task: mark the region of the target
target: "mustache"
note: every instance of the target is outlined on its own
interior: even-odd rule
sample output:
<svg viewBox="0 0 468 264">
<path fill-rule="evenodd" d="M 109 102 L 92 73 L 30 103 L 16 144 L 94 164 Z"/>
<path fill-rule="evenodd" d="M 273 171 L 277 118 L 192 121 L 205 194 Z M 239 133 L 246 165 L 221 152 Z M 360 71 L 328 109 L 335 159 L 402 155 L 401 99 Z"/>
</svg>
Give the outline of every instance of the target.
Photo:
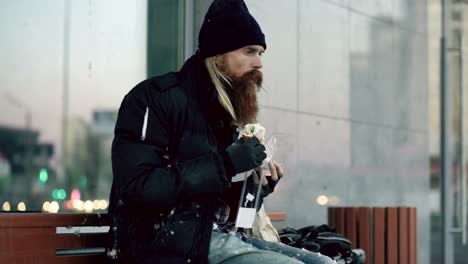
<svg viewBox="0 0 468 264">
<path fill-rule="evenodd" d="M 240 77 L 233 80 L 233 86 L 237 86 L 237 84 L 251 84 L 245 86 L 255 85 L 258 91 L 262 88 L 263 80 L 263 73 L 259 70 L 257 68 L 246 73 Z"/>
</svg>

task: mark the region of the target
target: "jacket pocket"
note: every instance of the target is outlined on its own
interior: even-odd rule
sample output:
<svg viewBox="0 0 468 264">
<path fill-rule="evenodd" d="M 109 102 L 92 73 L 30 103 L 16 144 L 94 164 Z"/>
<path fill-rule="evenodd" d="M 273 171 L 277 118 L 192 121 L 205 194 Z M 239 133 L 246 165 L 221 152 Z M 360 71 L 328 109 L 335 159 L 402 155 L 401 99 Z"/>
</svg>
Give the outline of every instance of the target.
<svg viewBox="0 0 468 264">
<path fill-rule="evenodd" d="M 157 248 L 157 251 L 167 254 L 174 254 L 182 256 L 187 256 L 194 248 L 200 231 L 201 220 L 198 209 L 194 208 L 189 211 L 179 212 L 169 216 L 166 220 L 161 223 L 161 227 L 152 243 L 152 247 Z"/>
</svg>

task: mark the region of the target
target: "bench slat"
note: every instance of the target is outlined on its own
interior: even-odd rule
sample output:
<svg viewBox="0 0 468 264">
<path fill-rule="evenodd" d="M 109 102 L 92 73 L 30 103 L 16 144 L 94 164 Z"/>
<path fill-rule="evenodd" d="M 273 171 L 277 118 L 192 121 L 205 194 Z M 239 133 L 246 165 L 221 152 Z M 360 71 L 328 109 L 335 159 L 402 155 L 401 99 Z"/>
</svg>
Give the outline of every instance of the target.
<svg viewBox="0 0 468 264">
<path fill-rule="evenodd" d="M 107 225 L 108 223 L 107 214 L 56 214 L 34 213 L 0 213 L 0 228 L 12 228 L 19 227 L 23 228 L 28 227 L 35 227 L 40 228 L 44 227 L 71 226 L 86 226 L 93 225 L 97 226 L 102 225 Z"/>
<path fill-rule="evenodd" d="M 102 234 L 106 234 L 110 231 L 110 226 L 68 226 L 66 227 L 56 227 L 56 234 L 59 235 L 91 235 Z"/>
<path fill-rule="evenodd" d="M 80 256 L 99 255 L 105 255 L 107 251 L 107 249 L 102 247 L 97 247 L 95 248 L 90 248 L 70 249 L 66 249 L 60 248 L 56 249 L 56 253 L 55 251 L 56 256 Z"/>
<path fill-rule="evenodd" d="M 18 255 L 14 256 L 10 255 L 4 256 L 0 255 L 0 263 L 35 264 L 77 264 L 104 263 L 108 263 L 104 256 L 95 256 L 65 257 L 49 256 L 27 255 Z"/>
<path fill-rule="evenodd" d="M 398 264 L 398 240 L 399 242 L 398 235 L 398 208 L 386 208 L 386 233 L 387 231 L 386 238 L 386 245 L 387 253 L 386 251 L 387 260 L 386 264 Z"/>
<path fill-rule="evenodd" d="M 334 216 L 336 223 L 335 221 L 336 228 L 339 233 L 344 234 L 346 230 L 345 229 L 345 212 L 344 208 L 336 208 L 335 214 L 335 218 Z"/>
<path fill-rule="evenodd" d="M 271 212 L 267 212 L 267 214 L 272 222 L 279 222 L 284 221 L 286 220 L 286 216 L 285 212 L 281 211 L 269 211 Z"/>
<path fill-rule="evenodd" d="M 55 248 L 72 248 L 93 247 L 97 247 L 111 243 L 109 234 L 85 235 L 56 235 L 55 228 L 15 228 L 13 229 L 0 229 L 0 254 L 9 254 L 9 252 L 28 252 L 36 254 L 55 255 Z"/>
<path fill-rule="evenodd" d="M 365 251 L 368 256 L 365 261 L 364 264 L 369 264 L 371 263 L 369 259 L 371 250 L 372 250 L 371 245 L 371 229 L 369 228 L 371 225 L 371 208 L 365 207 L 361 207 L 359 208 L 358 209 L 358 218 L 357 222 L 358 226 L 358 242 L 359 248 L 363 249 Z"/>
<path fill-rule="evenodd" d="M 416 208 L 410 208 L 409 211 L 409 228 L 413 231 L 409 232 L 409 261 L 410 264 L 416 264 L 418 263 L 417 250 L 417 213 Z"/>
<path fill-rule="evenodd" d="M 373 232 L 374 236 L 373 243 L 374 247 L 373 254 L 373 263 L 385 263 L 385 246 L 386 248 L 385 241 L 385 208 L 374 208 L 373 217 Z"/>
<path fill-rule="evenodd" d="M 356 219 L 357 213 L 357 209 L 352 207 L 347 207 L 349 208 L 345 208 L 345 215 L 346 219 L 345 223 L 346 229 L 345 236 L 351 241 L 352 245 L 356 245 L 357 243 L 357 223 Z"/>
<path fill-rule="evenodd" d="M 409 213 L 409 208 L 399 208 L 398 210 L 399 234 L 399 239 L 398 243 L 399 247 L 399 264 L 408 264 L 409 260 L 409 253 L 408 249 L 409 233 L 408 234 L 409 227 L 408 229 L 409 223 L 409 218 L 408 211 Z"/>
</svg>

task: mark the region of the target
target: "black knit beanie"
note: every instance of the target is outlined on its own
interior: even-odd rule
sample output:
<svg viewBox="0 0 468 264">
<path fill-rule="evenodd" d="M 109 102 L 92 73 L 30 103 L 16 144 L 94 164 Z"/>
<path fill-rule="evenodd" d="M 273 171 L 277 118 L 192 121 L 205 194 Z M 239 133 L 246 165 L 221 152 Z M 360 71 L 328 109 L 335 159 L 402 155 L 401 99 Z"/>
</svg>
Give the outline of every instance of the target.
<svg viewBox="0 0 468 264">
<path fill-rule="evenodd" d="M 259 25 L 250 13 L 246 5 L 243 0 L 214 0 L 208 10 L 199 34 L 199 48 L 201 56 L 205 58 L 221 54 L 241 48 L 250 45 L 261 45 L 266 50 L 265 37 Z"/>
</svg>

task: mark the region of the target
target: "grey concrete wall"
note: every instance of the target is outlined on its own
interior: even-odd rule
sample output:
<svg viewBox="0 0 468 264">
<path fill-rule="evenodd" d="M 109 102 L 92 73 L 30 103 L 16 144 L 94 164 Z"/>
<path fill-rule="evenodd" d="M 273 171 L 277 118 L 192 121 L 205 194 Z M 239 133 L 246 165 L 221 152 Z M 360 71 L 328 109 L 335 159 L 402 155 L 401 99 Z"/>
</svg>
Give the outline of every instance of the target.
<svg viewBox="0 0 468 264">
<path fill-rule="evenodd" d="M 327 206 L 416 206 L 418 210 L 418 225 L 419 263 L 429 263 L 429 167 L 428 135 L 427 16 L 427 4 L 425 0 L 410 1 L 399 0 L 246 0 L 247 5 L 260 24 L 266 35 L 268 48 L 264 58 L 265 89 L 261 94 L 262 106 L 260 120 L 267 130 L 267 136 L 276 135 L 279 148 L 276 158 L 285 167 L 286 175 L 273 195 L 266 199 L 267 210 L 284 210 L 287 214 L 286 226 L 298 227 L 327 222 Z M 196 28 L 197 32 L 210 1 L 199 1 L 195 12 Z M 319 205 L 316 199 L 322 195 L 328 199 L 326 205 Z"/>
</svg>

